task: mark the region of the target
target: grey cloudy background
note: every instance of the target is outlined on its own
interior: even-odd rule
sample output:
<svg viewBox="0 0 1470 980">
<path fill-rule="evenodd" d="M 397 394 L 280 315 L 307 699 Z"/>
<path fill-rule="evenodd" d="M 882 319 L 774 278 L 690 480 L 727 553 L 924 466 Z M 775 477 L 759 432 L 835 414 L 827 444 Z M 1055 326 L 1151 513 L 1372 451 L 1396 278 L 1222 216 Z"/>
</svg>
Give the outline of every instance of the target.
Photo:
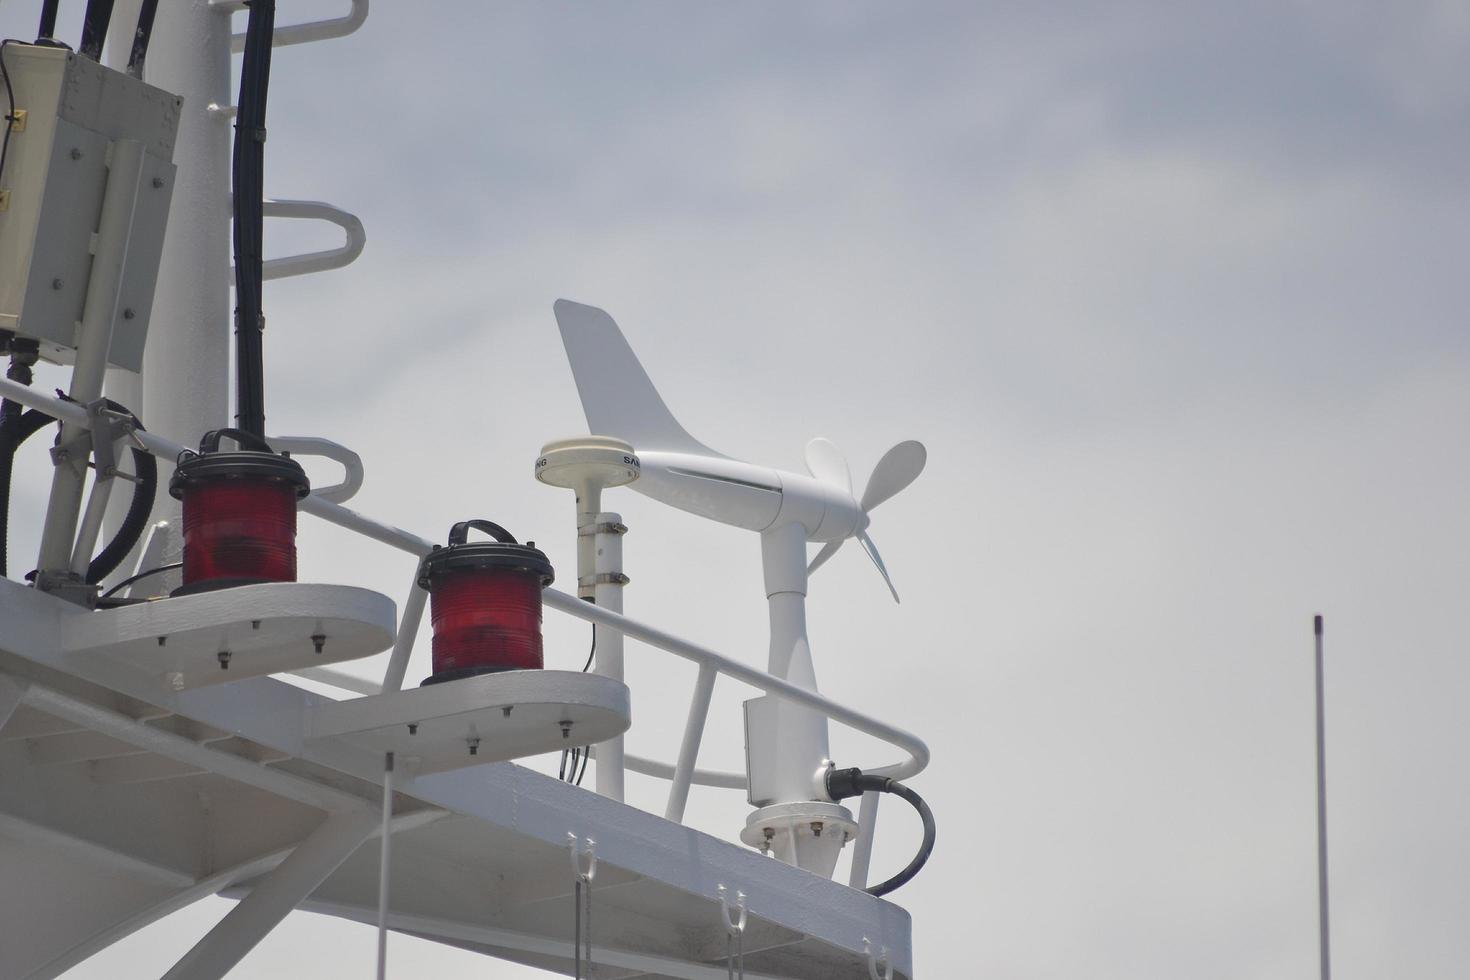
<svg viewBox="0 0 1470 980">
<path fill-rule="evenodd" d="M 611 310 L 685 426 L 725 453 L 799 470 L 803 443 L 818 433 L 846 448 L 859 484 L 889 444 L 919 436 L 931 450 L 925 477 L 876 514 L 873 530 L 905 601 L 896 607 L 855 547 L 814 577 L 810 627 L 824 690 L 920 732 L 935 760 L 914 782 L 939 814 L 940 842 L 930 869 L 893 898 L 914 914 L 915 968 L 927 978 L 1304 978 L 1316 970 L 1311 614 L 1327 615 L 1335 968 L 1338 978 L 1455 978 L 1470 960 L 1465 619 L 1467 450 L 1470 8 L 1459 2 L 1335 2 L 1229 4 L 380 3 L 354 38 L 276 52 L 267 192 L 337 202 L 365 219 L 370 244 L 350 270 L 267 286 L 268 415 L 272 432 L 326 434 L 362 452 L 370 478 L 354 507 L 431 535 L 463 516 L 489 516 L 545 544 L 560 568 L 571 569 L 570 500 L 531 479 L 541 442 L 586 430 L 549 307 L 561 295 Z M 763 664 L 765 629 L 756 539 L 619 492 L 608 499 L 628 520 L 629 612 Z M 361 977 L 371 969 L 372 931 L 299 912 L 244 961 L 236 976 Z M 401 556 L 313 523 L 302 526 L 302 577 L 367 584 L 401 598 L 412 570 Z M 74 978 L 156 977 L 229 907 L 214 899 L 144 931 L 68 974 Z M 633 646 L 634 752 L 672 756 L 693 673 Z M 391 961 L 397 976 L 532 976 L 529 972 L 395 936 Z M 701 764 L 740 766 L 739 690 L 722 686 Z M 691 805 L 695 824 L 730 837 L 745 818 L 740 794 L 701 791 Z M 880 826 L 875 872 L 901 865 L 918 839 L 908 815 L 889 807 Z M 547 622 L 548 663 L 580 666 L 586 631 L 555 616 Z M 837 757 L 863 766 L 886 760 L 881 749 L 839 732 Z M 29 32 L 34 13 L 11 1 L 0 16 L 6 34 Z M 660 807 L 663 785 L 631 776 L 633 802 Z M 273 253 L 319 240 L 270 227 Z M 335 8 L 303 0 L 280 20 Z"/>
</svg>

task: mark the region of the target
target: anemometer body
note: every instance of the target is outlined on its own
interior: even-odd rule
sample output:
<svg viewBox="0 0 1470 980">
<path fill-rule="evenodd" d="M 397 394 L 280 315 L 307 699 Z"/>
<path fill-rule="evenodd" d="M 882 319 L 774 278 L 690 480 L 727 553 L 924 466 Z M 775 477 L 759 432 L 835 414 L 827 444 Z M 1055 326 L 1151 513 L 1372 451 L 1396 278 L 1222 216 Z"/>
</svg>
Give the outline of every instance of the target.
<svg viewBox="0 0 1470 980">
<path fill-rule="evenodd" d="M 554 309 L 589 427 L 632 446 L 641 465 L 631 489 L 686 512 L 761 534 L 763 574 L 770 624 L 769 673 L 814 692 L 818 684 L 808 638 L 805 606 L 809 573 L 832 556 L 846 539 L 855 536 L 897 598 L 877 549 L 867 532 L 871 510 L 909 485 L 920 474 L 926 459 L 923 445 L 911 441 L 895 445 L 880 459 L 860 497 L 855 495 L 847 462 L 836 446 L 824 438 L 813 439 L 806 447 L 806 475 L 730 458 L 700 443 L 676 421 L 611 316 L 599 309 L 560 299 Z M 841 849 L 857 830 L 848 810 L 827 796 L 823 782 L 830 766 L 827 717 L 777 697 L 765 696 L 745 702 L 749 801 L 757 808 L 748 818 L 741 839 L 806 870 L 830 877 Z M 555 483 L 547 467 L 538 462 L 538 478 Z M 808 565 L 809 541 L 824 545 Z"/>
<path fill-rule="evenodd" d="M 762 532 L 791 523 L 803 528 L 803 541 L 827 542 L 851 536 L 864 517 L 851 493 L 806 476 L 726 458 L 640 449 L 641 477 L 632 489 L 668 505 L 722 523 Z"/>
</svg>

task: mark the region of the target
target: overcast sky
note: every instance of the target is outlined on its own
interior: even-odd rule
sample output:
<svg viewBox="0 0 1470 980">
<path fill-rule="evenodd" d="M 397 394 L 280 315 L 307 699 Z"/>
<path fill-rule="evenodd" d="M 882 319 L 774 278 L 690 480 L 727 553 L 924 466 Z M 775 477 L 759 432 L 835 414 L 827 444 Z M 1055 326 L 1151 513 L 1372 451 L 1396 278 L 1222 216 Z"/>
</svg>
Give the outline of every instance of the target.
<svg viewBox="0 0 1470 980">
<path fill-rule="evenodd" d="M 916 731 L 933 747 L 934 764 L 914 782 L 937 812 L 940 844 L 926 873 L 892 897 L 914 915 L 914 965 L 923 978 L 1306 978 L 1316 971 L 1311 615 L 1327 617 L 1334 965 L 1339 980 L 1462 977 L 1470 957 L 1466 612 L 1470 275 L 1470 7 L 1461 2 L 991 4 L 543 2 L 380 3 L 354 38 L 277 51 L 271 92 L 267 193 L 332 201 L 363 217 L 369 245 L 349 270 L 267 285 L 267 420 L 274 434 L 322 434 L 357 448 L 369 478 L 354 507 L 436 538 L 457 518 L 488 517 L 542 543 L 571 581 L 571 499 L 530 476 L 541 443 L 586 429 L 550 309 L 563 296 L 609 309 L 688 430 L 725 454 L 799 470 L 806 439 L 823 434 L 847 450 L 859 486 L 888 445 L 920 437 L 931 453 L 925 476 L 876 514 L 872 530 L 904 601 L 896 607 L 857 548 L 846 549 L 812 581 L 811 638 L 824 691 Z M 766 643 L 757 539 L 616 491 L 605 502 L 627 518 L 628 612 L 760 664 Z M 363 977 L 374 959 L 372 930 L 298 912 L 240 965 L 236 977 Z M 672 758 L 690 681 L 655 651 L 630 645 L 634 752 Z M 76 978 L 156 977 L 229 907 L 213 899 L 122 942 L 67 975 Z M 411 562 L 306 519 L 301 576 L 405 593 Z M 397 976 L 538 976 L 397 936 L 391 961 Z M 722 684 L 701 764 L 740 767 L 739 690 Z M 698 827 L 732 838 L 748 812 L 740 793 L 696 790 L 690 813 Z M 918 839 L 908 814 L 885 808 L 874 873 L 901 866 Z M 581 666 L 586 628 L 548 618 L 548 666 Z M 888 762 L 881 749 L 838 732 L 833 747 L 844 764 Z M 10 0 L 0 15 L 5 35 L 30 33 L 34 6 Z M 661 809 L 664 785 L 630 776 L 632 802 Z M 269 253 L 317 242 L 269 226 Z M 40 507 L 40 485 L 17 492 L 18 506 Z"/>
</svg>

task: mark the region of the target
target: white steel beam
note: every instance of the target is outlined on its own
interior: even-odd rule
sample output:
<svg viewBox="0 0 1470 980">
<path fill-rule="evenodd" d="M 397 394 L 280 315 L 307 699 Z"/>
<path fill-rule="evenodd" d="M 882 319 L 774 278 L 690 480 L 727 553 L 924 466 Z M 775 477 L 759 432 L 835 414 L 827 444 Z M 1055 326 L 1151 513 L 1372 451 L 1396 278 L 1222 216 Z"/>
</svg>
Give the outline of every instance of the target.
<svg viewBox="0 0 1470 980">
<path fill-rule="evenodd" d="M 523 952 L 564 958 L 570 962 L 575 954 L 573 939 L 531 934 L 434 917 L 419 916 L 389 911 L 387 925 L 394 930 L 428 938 L 440 938 Z M 725 965 L 715 966 L 647 953 L 613 947 L 594 942 L 590 963 L 689 980 L 727 980 L 729 974 Z M 350 905 L 312 900 L 304 903 L 303 908 L 366 923 L 373 922 L 373 912 Z M 745 980 L 784 980 L 777 977 L 747 970 L 744 974 Z"/>
<path fill-rule="evenodd" d="M 88 861 L 130 875 L 140 875 L 152 883 L 175 887 L 187 886 L 193 882 L 192 876 L 178 869 L 142 859 L 98 842 L 0 810 L 0 835 L 46 847 L 52 847 L 79 855 Z"/>
<path fill-rule="evenodd" d="M 26 686 L 23 681 L 0 675 L 0 729 L 4 728 L 17 707 L 23 703 Z"/>
<path fill-rule="evenodd" d="M 171 883 L 186 886 L 155 901 L 131 908 L 110 924 L 84 937 L 26 976 L 26 980 L 57 977 L 121 939 L 155 922 L 200 900 L 223 892 L 237 884 L 267 873 L 281 864 L 294 848 L 287 847 L 276 849 L 194 880 L 179 878 L 171 872 L 149 864 L 149 874 L 167 874 Z M 415 828 L 442 815 L 442 811 L 417 811 L 393 817 L 394 830 Z M 128 862 L 114 865 L 120 870 L 133 871 L 138 870 L 133 860 L 102 847 L 88 844 L 93 851 L 110 854 L 110 860 Z"/>
<path fill-rule="evenodd" d="M 26 704 L 159 755 L 215 772 L 221 775 L 298 802 L 331 810 L 352 808 L 369 809 L 368 803 L 362 798 L 310 780 L 302 779 L 253 761 L 213 749 L 117 713 L 54 691 L 32 685 L 24 696 Z"/>
<path fill-rule="evenodd" d="M 362 692 L 370 694 L 395 692 L 402 689 L 410 657 L 420 626 L 428 593 L 418 585 L 418 569 L 416 566 L 409 594 L 402 611 L 396 636 L 385 675 L 380 687 Z"/>
<path fill-rule="evenodd" d="M 215 980 L 226 975 L 251 949 L 378 829 L 379 815 L 370 809 L 333 813 L 286 857 L 280 864 L 253 887 L 249 895 L 236 906 L 165 975 L 164 980 Z"/>
<path fill-rule="evenodd" d="M 290 852 L 288 848 L 251 859 L 201 879 L 159 901 L 137 908 L 130 914 L 86 937 L 29 975 L 28 980 L 56 977 L 116 942 L 164 917 L 217 893 L 238 882 L 266 872 L 277 866 Z"/>
</svg>

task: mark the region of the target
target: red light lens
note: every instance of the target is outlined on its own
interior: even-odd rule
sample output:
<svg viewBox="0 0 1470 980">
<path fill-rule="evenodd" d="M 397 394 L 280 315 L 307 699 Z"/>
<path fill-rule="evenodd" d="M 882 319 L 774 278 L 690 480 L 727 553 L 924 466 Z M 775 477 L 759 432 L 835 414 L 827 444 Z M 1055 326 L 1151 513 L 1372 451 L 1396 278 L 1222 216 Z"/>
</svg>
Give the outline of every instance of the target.
<svg viewBox="0 0 1470 980">
<path fill-rule="evenodd" d="M 535 573 L 521 569 L 470 569 L 449 570 L 435 577 L 431 588 L 432 658 L 434 675 L 464 676 L 459 672 L 485 672 L 515 669 L 539 669 L 543 668 L 541 580 Z"/>
<path fill-rule="evenodd" d="M 220 579 L 222 585 L 247 581 L 294 582 L 296 578 L 296 538 L 297 487 L 281 481 L 240 478 L 228 478 L 188 485 L 183 492 L 184 561 L 183 580 L 186 587 Z"/>
</svg>

